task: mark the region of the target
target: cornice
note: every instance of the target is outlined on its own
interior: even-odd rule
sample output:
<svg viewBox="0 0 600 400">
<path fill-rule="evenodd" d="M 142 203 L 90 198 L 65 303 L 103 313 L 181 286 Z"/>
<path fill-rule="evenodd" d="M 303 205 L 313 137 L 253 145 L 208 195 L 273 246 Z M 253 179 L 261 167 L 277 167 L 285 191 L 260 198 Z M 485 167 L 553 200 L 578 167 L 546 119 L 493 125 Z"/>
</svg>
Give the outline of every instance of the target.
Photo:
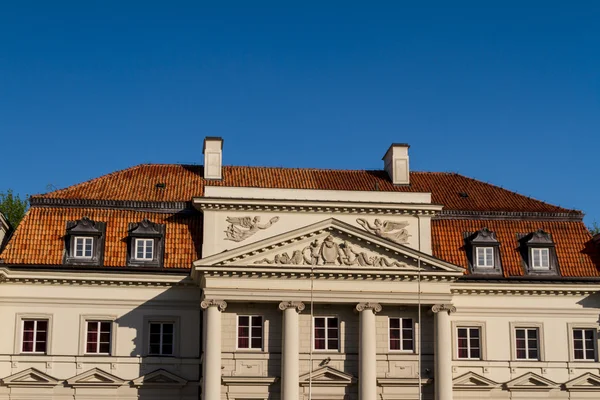
<svg viewBox="0 0 600 400">
<path fill-rule="evenodd" d="M 488 295 L 492 296 L 497 295 L 516 295 L 539 296 L 555 295 L 556 296 L 581 296 L 588 295 L 600 291 L 600 284 L 595 285 L 578 283 L 577 284 L 569 283 L 550 284 L 540 283 L 536 284 L 528 283 L 516 284 L 515 282 L 491 283 L 484 283 L 480 282 L 468 284 L 455 283 L 451 289 L 452 294 L 481 296 L 482 295 Z"/>
<path fill-rule="evenodd" d="M 441 212 L 435 215 L 434 219 L 439 220 L 453 219 L 454 220 L 539 220 L 562 221 L 583 221 L 584 214 L 578 211 L 566 213 L 525 212 L 495 211 L 479 211 L 457 210 L 442 210 Z"/>
<path fill-rule="evenodd" d="M 50 198 L 40 197 L 30 197 L 30 203 L 32 207 L 81 208 L 99 208 L 143 211 L 147 211 L 159 213 L 173 213 L 186 212 L 193 213 L 194 209 L 191 202 L 152 202 L 140 201 L 118 200 L 73 199 Z"/>
</svg>

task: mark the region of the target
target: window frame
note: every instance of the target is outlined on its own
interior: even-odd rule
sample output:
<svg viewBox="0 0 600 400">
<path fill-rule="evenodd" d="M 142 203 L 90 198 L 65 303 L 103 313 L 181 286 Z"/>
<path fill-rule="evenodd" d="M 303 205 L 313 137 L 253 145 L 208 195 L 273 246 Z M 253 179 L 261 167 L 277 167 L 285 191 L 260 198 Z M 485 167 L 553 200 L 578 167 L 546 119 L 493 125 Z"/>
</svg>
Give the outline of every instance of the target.
<svg viewBox="0 0 600 400">
<path fill-rule="evenodd" d="M 110 356 L 112 353 L 112 345 L 113 325 L 113 321 L 104 319 L 87 319 L 85 322 L 85 332 L 84 343 L 85 355 L 104 356 Z M 98 339 L 96 343 L 96 351 L 92 352 L 88 351 L 88 347 L 89 341 L 88 342 L 89 326 L 92 322 L 98 325 Z M 109 332 L 108 352 L 100 352 L 100 347 L 101 343 L 100 336 L 102 332 L 101 329 L 101 324 L 105 323 L 109 324 Z"/>
<path fill-rule="evenodd" d="M 134 238 L 133 258 L 137 261 L 143 262 L 147 262 L 155 260 L 155 252 L 156 246 L 155 239 L 151 238 Z M 142 252 L 144 256 L 140 258 L 138 255 L 139 250 L 138 249 L 138 242 L 143 242 L 142 248 L 143 248 Z M 147 253 L 147 244 L 151 242 L 151 258 L 145 257 Z"/>
<path fill-rule="evenodd" d="M 152 222 L 148 218 L 136 223 L 129 223 L 128 227 L 127 248 L 127 266 L 132 267 L 155 267 L 162 268 L 164 265 L 164 246 L 166 230 L 166 225 Z M 152 249 L 152 259 L 146 258 L 137 258 L 137 244 L 138 240 L 153 240 Z"/>
<path fill-rule="evenodd" d="M 52 345 L 53 323 L 53 314 L 35 313 L 17 313 L 15 319 L 15 323 L 18 329 L 15 329 L 14 352 L 13 354 L 20 355 L 28 355 L 35 356 L 52 355 Z M 23 352 L 24 320 L 43 320 L 47 321 L 46 344 L 46 352 Z"/>
<path fill-rule="evenodd" d="M 65 249 L 63 256 L 63 264 L 72 265 L 103 266 L 104 260 L 104 247 L 106 228 L 106 222 L 94 221 L 87 217 L 76 220 L 66 221 L 66 233 L 64 237 Z M 85 256 L 85 241 L 89 239 L 92 241 L 92 253 L 91 257 Z M 81 238 L 84 242 L 83 256 L 77 256 L 77 240 Z"/>
<path fill-rule="evenodd" d="M 311 341 L 312 350 L 319 352 L 341 352 L 341 321 L 338 315 L 313 315 L 311 322 L 312 326 Z M 316 329 L 316 318 L 325 318 L 325 339 L 324 337 L 326 348 L 324 349 L 317 349 L 315 346 L 316 337 L 315 333 Z M 328 326 L 327 321 L 334 318 L 337 319 L 337 328 L 338 336 L 337 340 L 338 344 L 337 349 L 328 349 Z"/>
<path fill-rule="evenodd" d="M 94 238 L 90 236 L 74 236 L 73 239 L 73 247 L 74 251 L 73 258 L 77 259 L 86 260 L 90 260 L 93 258 L 94 254 Z M 83 240 L 82 256 L 77 255 L 77 243 L 79 239 Z M 86 242 L 89 240 L 91 244 L 91 252 L 90 256 L 85 256 L 86 248 L 85 250 Z"/>
<path fill-rule="evenodd" d="M 474 246 L 475 251 L 474 264 L 475 268 L 480 269 L 480 268 L 487 269 L 493 269 L 495 266 L 495 246 Z M 491 251 L 491 265 L 487 265 L 487 254 L 484 253 L 484 265 L 479 264 L 479 252 L 482 250 L 486 251 L 489 250 Z"/>
<path fill-rule="evenodd" d="M 387 316 L 387 320 L 388 324 L 387 328 L 388 346 L 388 351 L 394 353 L 416 353 L 417 342 L 416 337 L 416 322 L 413 317 L 399 316 Z M 392 349 L 391 346 L 391 319 L 400 319 L 400 328 L 398 328 L 400 331 L 400 339 L 398 339 L 402 348 L 400 349 Z M 403 332 L 402 321 L 404 320 L 411 320 L 412 342 L 412 349 L 407 350 L 403 348 Z"/>
<path fill-rule="evenodd" d="M 236 351 L 242 351 L 259 352 L 264 351 L 265 345 L 264 343 L 265 339 L 265 319 L 264 315 L 256 314 L 236 314 Z M 240 317 L 249 317 L 249 334 L 248 338 L 249 344 L 250 347 L 253 337 L 251 332 L 252 330 L 252 322 L 253 318 L 261 317 L 261 335 L 260 340 L 261 344 L 260 348 L 248 347 L 239 347 L 239 321 Z"/>
<path fill-rule="evenodd" d="M 487 343 L 486 322 L 480 321 L 458 320 L 460 321 L 452 321 L 452 343 L 453 349 L 452 353 L 453 361 L 487 361 Z M 478 328 L 480 333 L 480 358 L 458 358 L 458 328 Z"/>
<path fill-rule="evenodd" d="M 551 266 L 550 256 L 551 256 L 550 252 L 550 248 L 546 247 L 530 247 L 530 253 L 531 269 L 538 271 L 546 271 L 550 270 Z M 540 252 L 539 256 L 540 265 L 538 266 L 535 265 L 535 252 Z M 543 258 L 542 251 L 546 254 L 547 265 L 542 265 Z"/>
<path fill-rule="evenodd" d="M 151 357 L 179 357 L 180 351 L 180 337 L 181 333 L 180 326 L 180 316 L 154 315 L 147 315 L 144 319 L 143 351 L 141 352 L 144 356 Z M 150 337 L 151 333 L 150 328 L 150 323 L 163 323 L 161 324 L 169 323 L 173 324 L 173 354 L 156 354 L 150 352 Z"/>
<path fill-rule="evenodd" d="M 545 361 L 544 333 L 543 327 L 543 323 L 530 322 L 510 322 L 511 344 L 511 361 L 528 362 Z M 537 343 L 538 357 L 537 359 L 527 358 L 517 358 L 516 333 L 516 329 L 537 329 Z"/>
<path fill-rule="evenodd" d="M 490 230 L 486 227 L 484 227 L 479 230 L 474 232 L 463 232 L 463 237 L 465 245 L 464 248 L 469 265 L 469 269 L 472 274 L 491 275 L 502 275 L 502 259 L 500 249 L 501 244 L 498 240 L 495 232 Z M 478 255 L 479 249 L 486 249 L 491 247 L 492 251 L 492 265 L 482 266 L 478 264 Z"/>
<path fill-rule="evenodd" d="M 597 362 L 599 358 L 598 345 L 599 336 L 598 329 L 598 325 L 591 323 L 567 323 L 568 330 L 569 352 L 569 362 L 577 362 L 586 363 Z M 594 348 L 594 359 L 579 359 L 575 358 L 574 334 L 573 333 L 575 329 L 588 330 L 592 330 L 594 334 L 594 340 L 593 338 Z"/>
<path fill-rule="evenodd" d="M 78 354 L 81 356 L 98 357 L 115 356 L 117 347 L 116 348 L 118 326 L 117 322 L 117 315 L 97 314 L 80 314 L 79 333 L 79 350 Z M 110 353 L 87 353 L 87 321 L 107 322 L 111 322 L 110 345 Z"/>
</svg>

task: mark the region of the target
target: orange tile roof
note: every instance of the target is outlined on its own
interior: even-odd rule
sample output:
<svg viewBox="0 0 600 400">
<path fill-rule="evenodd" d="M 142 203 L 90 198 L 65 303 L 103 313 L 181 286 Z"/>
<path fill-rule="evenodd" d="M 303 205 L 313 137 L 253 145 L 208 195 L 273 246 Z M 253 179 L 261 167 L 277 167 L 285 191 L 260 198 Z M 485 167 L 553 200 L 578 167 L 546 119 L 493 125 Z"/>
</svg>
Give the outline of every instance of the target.
<svg viewBox="0 0 600 400">
<path fill-rule="evenodd" d="M 189 201 L 194 197 L 203 196 L 205 185 L 218 186 L 303 189 L 404 192 L 430 192 L 434 203 L 443 204 L 445 210 L 494 211 L 525 212 L 568 213 L 573 211 L 524 196 L 508 190 L 454 173 L 422 172 L 411 172 L 411 186 L 393 186 L 384 170 L 331 170 L 225 166 L 222 181 L 207 181 L 202 178 L 203 166 L 144 164 L 110 174 L 60 190 L 38 196 L 47 198 L 178 202 Z M 156 188 L 157 183 L 165 183 L 165 188 Z M 467 193 L 469 197 L 463 198 L 458 194 L 462 192 Z"/>
<path fill-rule="evenodd" d="M 590 245 L 592 236 L 581 221 L 493 220 L 459 220 L 441 219 L 432 221 L 432 239 L 433 255 L 454 264 L 468 268 L 468 262 L 464 247 L 463 232 L 475 232 L 485 227 L 496 233 L 497 240 L 501 243 L 500 249 L 501 263 L 506 277 L 524 275 L 520 254 L 518 250 L 517 234 L 533 232 L 541 228 L 552 235 L 556 250 L 561 276 L 570 277 L 595 277 L 600 276 L 600 252 L 591 249 Z"/>
<path fill-rule="evenodd" d="M 146 218 L 153 222 L 166 225 L 164 268 L 191 268 L 193 261 L 200 258 L 202 235 L 201 219 L 199 214 L 183 215 L 120 210 L 85 208 L 57 208 L 33 207 L 28 212 L 1 255 L 5 262 L 9 264 L 42 265 L 62 265 L 66 221 L 77 220 L 87 216 L 93 220 L 107 222 L 104 256 L 104 267 L 126 266 L 127 244 L 125 240 L 128 235 L 128 223 L 138 222 Z"/>
</svg>

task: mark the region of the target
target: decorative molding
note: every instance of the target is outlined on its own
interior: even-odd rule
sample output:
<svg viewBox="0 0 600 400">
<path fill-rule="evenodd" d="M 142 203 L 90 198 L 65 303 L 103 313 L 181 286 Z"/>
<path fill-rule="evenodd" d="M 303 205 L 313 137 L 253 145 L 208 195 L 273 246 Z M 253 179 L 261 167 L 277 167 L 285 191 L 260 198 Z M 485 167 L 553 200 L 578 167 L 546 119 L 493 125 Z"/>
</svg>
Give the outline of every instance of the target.
<svg viewBox="0 0 600 400">
<path fill-rule="evenodd" d="M 81 208 L 100 207 L 102 208 L 141 211 L 148 211 L 160 213 L 178 213 L 182 212 L 191 213 L 197 213 L 190 202 L 159 202 L 137 201 L 79 199 L 68 199 L 54 198 L 36 197 L 34 196 L 30 198 L 30 205 L 33 207 L 55 207 L 60 208 L 64 207 L 73 208 Z"/>
<path fill-rule="evenodd" d="M 569 382 L 564 383 L 565 390 L 571 392 L 596 392 L 600 391 L 600 376 L 589 372 L 578 377 L 568 381 Z"/>
<path fill-rule="evenodd" d="M 366 302 L 364 303 L 358 303 L 356 306 L 356 310 L 360 312 L 367 310 L 372 310 L 374 314 L 382 311 L 382 305 L 378 303 Z"/>
<path fill-rule="evenodd" d="M 261 386 L 270 385 L 277 382 L 278 378 L 276 377 L 241 376 L 223 376 L 222 379 L 223 384 L 227 386 Z M 247 395 L 242 397 L 247 398 Z"/>
<path fill-rule="evenodd" d="M 359 218 L 355 221 L 367 231 L 375 235 L 392 241 L 399 244 L 407 244 L 408 240 L 411 236 L 405 228 L 410 224 L 407 221 L 397 222 L 386 220 L 382 222 L 377 217 L 372 224 L 363 218 Z"/>
<path fill-rule="evenodd" d="M 433 313 L 444 312 L 448 312 L 448 314 L 451 314 L 456 312 L 456 307 L 451 304 L 437 304 L 431 307 L 433 308 L 431 309 Z"/>
<path fill-rule="evenodd" d="M 302 302 L 288 301 L 284 301 L 280 303 L 279 304 L 278 308 L 283 311 L 289 308 L 295 308 L 297 312 L 302 312 L 305 308 L 305 304 Z"/>
<path fill-rule="evenodd" d="M 141 376 L 137 378 L 132 381 L 132 386 L 137 387 L 152 388 L 150 389 L 159 388 L 169 388 L 176 387 L 180 388 L 186 385 L 188 381 L 182 378 L 163 369 L 159 369 L 154 371 L 147 374 Z"/>
<path fill-rule="evenodd" d="M 325 366 L 312 371 L 312 377 L 310 373 L 303 374 L 299 378 L 299 382 L 301 386 L 305 387 L 309 385 L 309 377 L 313 386 L 346 386 L 357 382 L 357 378 L 352 375 L 329 366 Z"/>
<path fill-rule="evenodd" d="M 11 387 L 53 387 L 61 383 L 57 379 L 34 368 L 29 368 L 25 370 L 2 379 L 0 381 L 4 386 Z"/>
<path fill-rule="evenodd" d="M 229 240 L 237 242 L 240 242 L 252 236 L 260 230 L 266 229 L 270 227 L 280 219 L 276 216 L 272 218 L 266 224 L 260 224 L 260 216 L 255 216 L 254 218 L 247 216 L 245 217 L 227 217 L 226 220 L 229 224 L 225 232 L 226 236 L 225 240 Z"/>
<path fill-rule="evenodd" d="M 419 383 L 419 377 L 415 378 L 377 378 L 377 382 L 379 386 L 384 387 L 418 387 Z M 428 378 L 421 378 L 421 387 L 432 383 L 434 379 Z"/>
<path fill-rule="evenodd" d="M 559 389 L 559 385 L 556 383 L 532 372 L 529 372 L 510 381 L 504 384 L 508 391 L 550 391 L 554 389 Z"/>
<path fill-rule="evenodd" d="M 574 211 L 569 213 L 554 213 L 532 212 L 519 212 L 497 211 L 478 211 L 456 210 L 443 210 L 434 217 L 435 220 L 451 219 L 486 220 L 538 220 L 561 221 L 583 221 L 584 214 L 578 211 Z"/>
<path fill-rule="evenodd" d="M 94 368 L 92 369 L 66 380 L 67 385 L 73 387 L 116 387 L 121 386 L 127 382 L 99 368 Z"/>
<path fill-rule="evenodd" d="M 201 303 L 201 308 L 203 309 L 207 309 L 210 307 L 218 307 L 218 310 L 222 312 L 227 308 L 227 302 L 223 300 L 207 299 L 208 300 L 203 300 Z"/>
<path fill-rule="evenodd" d="M 477 374 L 471 371 L 458 377 L 453 379 L 453 389 L 459 391 L 489 391 L 494 389 L 500 387 L 500 384 L 494 381 Z"/>
</svg>

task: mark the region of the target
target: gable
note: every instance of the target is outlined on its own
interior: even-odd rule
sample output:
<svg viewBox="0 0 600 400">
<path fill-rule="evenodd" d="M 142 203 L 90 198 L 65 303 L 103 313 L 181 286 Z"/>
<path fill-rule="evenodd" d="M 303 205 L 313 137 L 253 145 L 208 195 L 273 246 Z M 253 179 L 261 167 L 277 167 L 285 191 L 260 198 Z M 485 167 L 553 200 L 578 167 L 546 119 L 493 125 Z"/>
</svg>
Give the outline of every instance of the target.
<svg viewBox="0 0 600 400">
<path fill-rule="evenodd" d="M 163 387 L 181 387 L 186 385 L 187 381 L 184 379 L 163 369 L 159 369 L 144 375 L 137 378 L 132 381 L 133 386 L 140 387 L 148 387 L 152 388 Z"/>
<path fill-rule="evenodd" d="M 486 378 L 473 372 L 469 372 L 465 374 L 458 377 L 453 380 L 453 386 L 454 390 L 491 390 L 499 387 L 499 384 L 496 382 Z"/>
<path fill-rule="evenodd" d="M 81 374 L 75 376 L 67 380 L 67 384 L 74 387 L 81 386 L 112 387 L 124 385 L 125 381 L 109 373 L 98 368 L 94 368 Z"/>
<path fill-rule="evenodd" d="M 34 368 L 30 368 L 7 377 L 1 380 L 2 384 L 9 387 L 17 386 L 30 387 L 49 387 L 56 386 L 59 382 L 57 379 Z"/>
<path fill-rule="evenodd" d="M 596 375 L 592 373 L 588 372 L 588 373 L 573 379 L 569 381 L 564 384 L 566 391 L 600 391 L 600 376 Z"/>
<path fill-rule="evenodd" d="M 280 235 L 198 260 L 194 264 L 196 270 L 204 270 L 211 266 L 256 268 L 265 267 L 275 267 L 286 268 L 348 270 L 355 269 L 397 271 L 408 274 L 417 274 L 420 268 L 420 273 L 462 275 L 464 269 L 403 245 L 395 243 L 335 219 L 331 218 Z"/>
<path fill-rule="evenodd" d="M 549 391 L 553 389 L 557 389 L 559 386 L 558 384 L 552 381 L 531 372 L 529 372 L 506 383 L 507 389 L 511 391 L 525 390 L 538 391 Z"/>
<path fill-rule="evenodd" d="M 309 385 L 309 381 L 314 385 L 329 386 L 348 385 L 356 382 L 356 378 L 354 376 L 329 366 L 324 366 L 309 373 L 304 374 L 299 377 L 300 384 L 303 386 Z"/>
</svg>

